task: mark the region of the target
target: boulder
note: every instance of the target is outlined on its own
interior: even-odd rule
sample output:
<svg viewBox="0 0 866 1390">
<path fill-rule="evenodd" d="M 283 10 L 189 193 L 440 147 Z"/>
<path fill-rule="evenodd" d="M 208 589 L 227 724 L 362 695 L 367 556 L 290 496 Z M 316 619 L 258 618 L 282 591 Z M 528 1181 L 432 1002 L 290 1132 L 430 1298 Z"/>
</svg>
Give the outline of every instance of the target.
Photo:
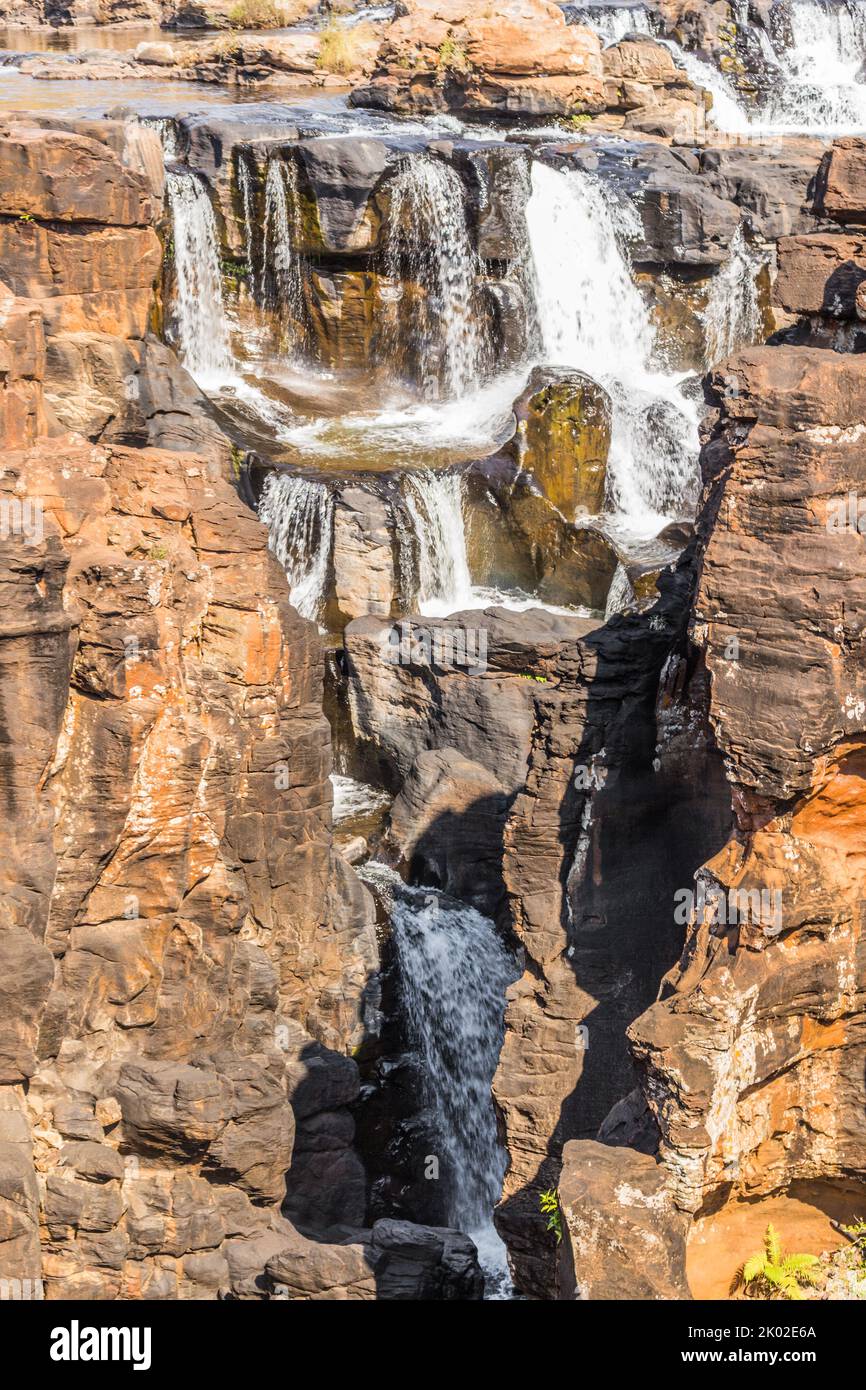
<svg viewBox="0 0 866 1390">
<path fill-rule="evenodd" d="M 601 511 L 605 490 L 605 476 L 611 429 L 611 403 L 607 392 L 584 373 L 535 367 L 523 395 L 515 402 L 516 432 L 511 447 L 521 468 L 532 475 L 547 500 L 570 521 L 580 514 L 593 514 Z"/>
<path fill-rule="evenodd" d="M 611 1148 L 589 1139 L 565 1144 L 558 1193 L 563 1238 L 558 1253 L 558 1298 L 598 1301 L 691 1299 L 684 1266 L 689 1219 L 675 1209 L 665 1193 L 665 1170 L 650 1156 L 625 1148 Z"/>
</svg>

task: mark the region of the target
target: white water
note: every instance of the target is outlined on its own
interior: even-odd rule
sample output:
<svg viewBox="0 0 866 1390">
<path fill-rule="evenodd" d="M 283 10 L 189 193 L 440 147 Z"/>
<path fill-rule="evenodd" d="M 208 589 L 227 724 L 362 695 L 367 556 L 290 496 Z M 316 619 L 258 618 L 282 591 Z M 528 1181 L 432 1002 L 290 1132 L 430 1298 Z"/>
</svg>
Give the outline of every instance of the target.
<svg viewBox="0 0 866 1390">
<path fill-rule="evenodd" d="M 618 42 L 628 33 L 635 32 L 650 35 L 651 31 L 648 12 L 641 7 L 633 7 L 612 5 L 603 7 L 599 5 L 592 8 L 582 21 L 602 38 L 606 47 Z"/>
<path fill-rule="evenodd" d="M 705 365 L 708 369 L 728 356 L 737 348 L 756 342 L 760 333 L 761 321 L 757 277 L 765 258 L 746 242 L 742 227 L 738 227 L 731 241 L 727 260 L 713 278 L 703 316 L 705 343 Z"/>
<path fill-rule="evenodd" d="M 600 182 L 582 171 L 563 172 L 535 162 L 532 171 L 532 191 L 526 214 L 543 362 L 582 370 L 607 389 L 613 404 L 612 435 L 608 466 L 608 500 L 616 515 L 613 521 L 639 536 L 654 535 L 673 516 L 682 515 L 692 501 L 696 482 L 697 418 L 695 407 L 682 396 L 677 386 L 683 377 L 666 374 L 654 366 L 655 336 L 647 306 L 633 280 L 624 240 L 640 231 L 636 210 L 628 202 L 610 203 Z"/>
<path fill-rule="evenodd" d="M 406 160 L 389 185 L 390 207 L 385 242 L 385 273 L 391 280 L 419 284 L 427 293 L 419 353 L 421 386 L 427 396 L 461 397 L 479 388 L 483 379 L 486 347 L 474 291 L 481 267 L 467 227 L 463 184 L 455 171 L 438 158 L 424 153 Z M 402 362 L 401 332 L 394 347 L 398 370 Z M 401 314 L 401 329 L 406 330 L 405 316 Z"/>
<path fill-rule="evenodd" d="M 286 415 L 280 405 L 244 379 L 232 350 L 230 327 L 223 294 L 219 241 L 215 216 L 205 185 L 191 172 L 170 168 L 166 169 L 166 190 L 171 214 L 175 272 L 175 294 L 171 309 L 173 337 L 181 361 L 203 391 L 252 413 L 267 424 L 277 437 L 286 437 Z"/>
<path fill-rule="evenodd" d="M 491 1087 L 504 1035 L 505 991 L 518 973 L 491 920 L 475 910 L 432 889 L 408 888 L 386 866 L 373 862 L 361 871 L 389 901 L 401 993 L 411 1040 L 423 1075 L 425 1100 L 430 1111 L 438 1145 L 440 1175 L 450 1195 L 449 1224 L 475 1240 L 490 1292 L 508 1297 L 505 1252 L 492 1224 L 492 1210 L 500 1196 L 507 1158 L 498 1143 Z"/>
<path fill-rule="evenodd" d="M 663 43 L 671 52 L 676 63 L 696 86 L 710 92 L 714 101 L 708 115 L 709 124 L 722 132 L 733 134 L 748 134 L 754 130 L 757 121 L 741 104 L 735 88 L 718 68 L 684 49 L 674 41 L 659 38 L 659 42 Z"/>
<path fill-rule="evenodd" d="M 235 376 L 223 297 L 219 244 L 213 208 L 204 186 L 193 174 L 170 169 L 166 172 L 166 186 L 172 216 L 176 294 L 173 310 L 177 346 L 183 363 L 202 389 L 217 389 Z"/>
<path fill-rule="evenodd" d="M 271 158 L 268 163 L 265 181 L 265 212 L 263 234 L 261 294 L 267 296 L 270 281 L 276 307 L 297 321 L 303 315 L 303 294 L 300 263 L 294 244 L 296 238 L 298 202 L 296 168 L 294 162 Z"/>
<path fill-rule="evenodd" d="M 763 117 L 763 122 L 780 131 L 805 131 L 840 134 L 866 130 L 866 84 L 855 79 L 866 58 L 866 0 L 794 0 L 790 12 L 793 44 L 789 50 L 781 54 L 784 79 L 776 98 Z"/>
<path fill-rule="evenodd" d="M 254 225 L 253 184 L 248 159 L 244 154 L 240 152 L 237 162 L 237 181 L 240 192 L 244 219 L 245 244 L 250 286 L 254 293 L 260 288 L 254 269 Z"/>
<path fill-rule="evenodd" d="M 388 793 L 367 784 L 339 774 L 329 774 L 333 790 L 333 824 L 337 826 L 347 821 L 372 814 L 388 805 L 392 799 Z"/>
<path fill-rule="evenodd" d="M 334 510 L 333 495 L 329 488 L 293 473 L 271 473 L 265 480 L 259 506 L 259 518 L 269 529 L 269 546 L 285 569 L 289 582 L 291 603 L 305 617 L 317 619 L 321 616 L 332 550 Z"/>
<path fill-rule="evenodd" d="M 436 473 L 426 470 L 406 474 L 404 481 L 404 501 L 412 522 L 418 549 L 418 611 L 429 616 L 448 614 L 473 605 L 473 591 L 468 563 L 462 507 L 462 484 L 459 474 Z"/>
</svg>

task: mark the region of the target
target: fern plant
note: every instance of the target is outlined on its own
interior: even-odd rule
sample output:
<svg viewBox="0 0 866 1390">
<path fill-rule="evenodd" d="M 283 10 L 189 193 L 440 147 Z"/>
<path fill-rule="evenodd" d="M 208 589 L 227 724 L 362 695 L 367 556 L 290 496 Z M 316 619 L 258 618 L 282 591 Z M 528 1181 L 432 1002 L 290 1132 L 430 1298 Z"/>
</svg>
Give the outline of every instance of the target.
<svg viewBox="0 0 866 1390">
<path fill-rule="evenodd" d="M 547 1217 L 546 1229 L 555 1233 L 557 1245 L 562 1241 L 562 1231 L 561 1214 L 558 1199 L 558 1195 L 555 1189 L 540 1192 L 539 1203 L 541 1213 Z"/>
<path fill-rule="evenodd" d="M 738 1271 L 732 1286 L 732 1293 L 742 1287 L 747 1296 L 774 1299 L 804 1300 L 804 1287 L 813 1287 L 819 1283 L 820 1277 L 817 1267 L 821 1264 L 817 1256 L 805 1253 L 787 1253 L 782 1250 L 780 1236 L 770 1223 L 765 1232 L 763 1249 L 749 1258 Z"/>
</svg>

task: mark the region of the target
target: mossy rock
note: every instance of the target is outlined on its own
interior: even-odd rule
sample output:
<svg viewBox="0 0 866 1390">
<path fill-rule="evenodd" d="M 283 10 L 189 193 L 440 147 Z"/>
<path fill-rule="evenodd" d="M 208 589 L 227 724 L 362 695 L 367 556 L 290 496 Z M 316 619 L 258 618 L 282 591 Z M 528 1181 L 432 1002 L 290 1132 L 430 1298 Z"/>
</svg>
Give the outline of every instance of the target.
<svg viewBox="0 0 866 1390">
<path fill-rule="evenodd" d="M 547 500 L 569 520 L 580 514 L 597 514 L 603 506 L 607 462 L 611 435 L 611 403 L 607 392 L 584 373 L 541 367 L 535 369 L 524 392 L 514 405 L 517 427 L 512 446 L 521 468 L 530 473 Z"/>
</svg>

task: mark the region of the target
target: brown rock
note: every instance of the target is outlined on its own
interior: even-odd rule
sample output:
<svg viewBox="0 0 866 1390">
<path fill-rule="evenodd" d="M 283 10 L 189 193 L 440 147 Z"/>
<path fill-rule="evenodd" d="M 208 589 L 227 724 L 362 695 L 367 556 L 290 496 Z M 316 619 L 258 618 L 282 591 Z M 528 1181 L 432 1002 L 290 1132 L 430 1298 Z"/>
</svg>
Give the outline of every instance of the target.
<svg viewBox="0 0 866 1390">
<path fill-rule="evenodd" d="M 838 318 L 855 319 L 857 293 L 861 284 L 866 280 L 866 238 L 819 233 L 781 238 L 777 244 L 778 272 L 773 289 L 773 299 L 786 311 L 798 314 L 826 314 Z"/>
<path fill-rule="evenodd" d="M 847 137 L 836 140 L 822 163 L 817 199 L 818 209 L 831 218 L 842 223 L 866 221 L 866 199 L 863 192 L 866 169 L 866 141 L 861 137 Z"/>
</svg>

